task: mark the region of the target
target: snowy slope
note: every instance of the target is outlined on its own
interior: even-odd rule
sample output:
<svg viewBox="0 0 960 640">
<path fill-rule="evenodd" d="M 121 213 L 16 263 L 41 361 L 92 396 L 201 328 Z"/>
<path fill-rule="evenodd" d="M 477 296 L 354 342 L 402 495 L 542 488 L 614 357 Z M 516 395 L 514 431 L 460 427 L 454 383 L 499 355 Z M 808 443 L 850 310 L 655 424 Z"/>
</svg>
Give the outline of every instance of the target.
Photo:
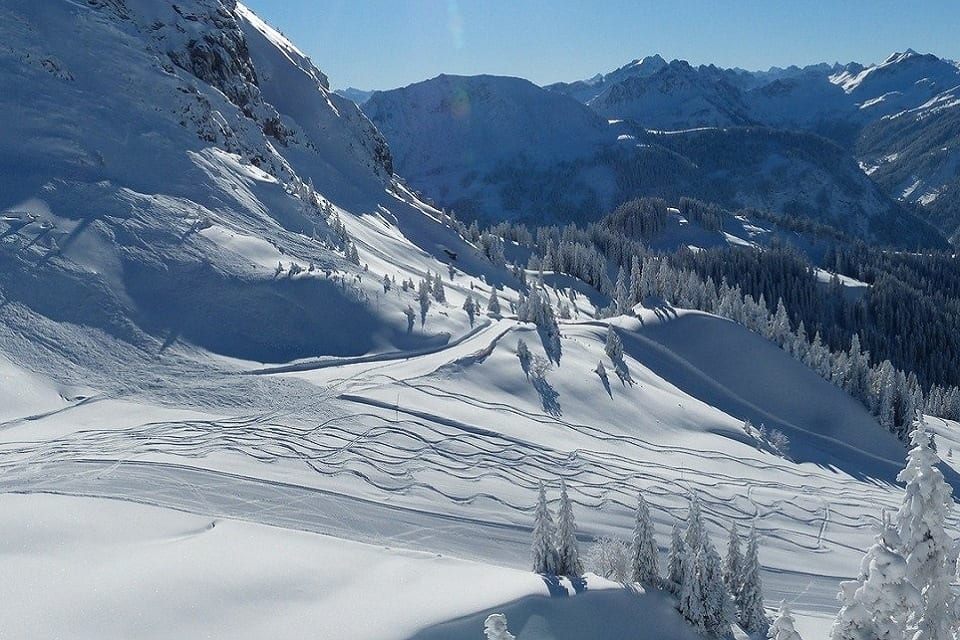
<svg viewBox="0 0 960 640">
<path fill-rule="evenodd" d="M 596 321 L 597 292 L 578 296 L 573 320 L 562 323 L 561 361 L 541 378 L 525 376 L 514 353 L 521 338 L 542 358 L 540 334 L 507 312 L 519 284 L 454 233 L 442 216 L 389 176 L 390 156 L 377 131 L 350 102 L 330 94 L 325 76 L 292 45 L 243 7 L 225 0 L 52 2 L 0 7 L 0 83 L 0 110 L 10 124 L 0 134 L 0 468 L 0 553 L 7 578 L 0 587 L 0 629 L 16 637 L 242 637 L 475 638 L 488 612 L 505 610 L 520 638 L 611 640 L 643 625 L 649 637 L 689 637 L 668 599 L 588 578 L 585 590 L 549 583 L 527 571 L 535 487 L 543 480 L 554 502 L 560 477 L 569 484 L 583 547 L 598 535 L 629 536 L 637 490 L 648 495 L 662 548 L 674 521 L 686 515 L 686 493 L 698 491 L 715 542 L 731 519 L 761 530 L 766 596 L 771 603 L 787 597 L 799 612 L 803 631 L 822 636 L 834 612 L 837 581 L 854 573 L 879 511 L 900 501 L 893 479 L 904 451 L 862 408 L 778 349 L 726 320 L 669 307 L 637 308 L 638 317 Z M 433 301 L 424 321 L 408 329 L 403 311 L 418 300 L 398 283 L 442 272 L 447 302 Z M 597 377 L 609 322 L 621 333 L 632 383 Z M 493 286 L 502 286 L 503 318 L 481 314 L 472 326 L 462 308 L 468 294 L 485 306 Z M 784 431 L 793 442 L 788 456 L 742 429 L 745 418 Z M 551 301 L 587 286 L 546 273 Z M 360 266 L 347 261 L 337 218 L 360 254 Z M 956 425 L 943 423 L 937 437 L 955 442 Z"/>
</svg>

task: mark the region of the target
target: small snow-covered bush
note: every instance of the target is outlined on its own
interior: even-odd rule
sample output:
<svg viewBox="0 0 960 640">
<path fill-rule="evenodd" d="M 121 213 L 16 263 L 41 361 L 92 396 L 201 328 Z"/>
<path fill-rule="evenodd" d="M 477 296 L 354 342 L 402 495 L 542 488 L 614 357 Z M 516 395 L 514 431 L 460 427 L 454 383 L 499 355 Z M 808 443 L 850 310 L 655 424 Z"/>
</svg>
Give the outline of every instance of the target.
<svg viewBox="0 0 960 640">
<path fill-rule="evenodd" d="M 484 626 L 484 633 L 487 640 L 515 640 L 515 636 L 509 632 L 507 625 L 507 620 L 505 614 L 496 613 L 488 616 L 485 621 Z"/>
<path fill-rule="evenodd" d="M 588 549 L 584 558 L 584 563 L 586 570 L 609 579 L 619 582 L 627 582 L 631 580 L 631 570 L 630 566 L 631 554 L 630 546 L 626 541 L 608 537 L 599 537 Z"/>
</svg>

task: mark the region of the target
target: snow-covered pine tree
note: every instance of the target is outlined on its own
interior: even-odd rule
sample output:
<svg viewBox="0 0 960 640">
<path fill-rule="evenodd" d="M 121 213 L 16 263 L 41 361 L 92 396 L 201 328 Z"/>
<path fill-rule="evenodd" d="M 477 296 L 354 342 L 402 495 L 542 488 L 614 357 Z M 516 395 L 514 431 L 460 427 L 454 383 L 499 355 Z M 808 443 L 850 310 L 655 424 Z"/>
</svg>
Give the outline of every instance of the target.
<svg viewBox="0 0 960 640">
<path fill-rule="evenodd" d="M 707 632 L 718 637 L 729 634 L 732 615 L 732 603 L 729 592 L 723 578 L 722 562 L 719 554 L 706 533 L 700 554 L 702 560 L 698 563 L 701 571 L 698 577 L 701 583 L 701 591 L 704 603 L 704 621 Z"/>
<path fill-rule="evenodd" d="M 750 532 L 747 546 L 743 561 L 743 567 L 740 593 L 737 599 L 738 621 L 745 630 L 752 633 L 765 631 L 769 623 L 764 612 L 764 607 L 760 572 L 758 535 L 754 525 Z"/>
<path fill-rule="evenodd" d="M 802 640 L 794 625 L 794 621 L 791 611 L 785 601 L 782 601 L 777 615 L 773 623 L 769 628 L 767 637 L 771 640 Z"/>
<path fill-rule="evenodd" d="M 785 307 L 782 298 L 778 300 L 778 305 L 775 314 L 771 316 L 767 325 L 766 338 L 783 348 L 792 334 L 789 318 Z"/>
<path fill-rule="evenodd" d="M 956 600 L 950 588 L 955 566 L 954 543 L 945 530 L 945 523 L 953 504 L 951 489 L 936 466 L 941 461 L 932 449 L 923 416 L 919 415 L 911 438 L 912 448 L 908 454 L 906 467 L 897 477 L 898 481 L 906 483 L 904 498 L 896 517 L 896 532 L 899 538 L 900 552 L 906 560 L 906 578 L 921 594 L 921 601 L 908 622 L 908 635 L 914 640 L 951 640 L 956 623 Z"/>
<path fill-rule="evenodd" d="M 692 493 L 690 497 L 690 503 L 687 521 L 687 526 L 685 534 L 685 544 L 687 548 L 687 552 L 692 555 L 699 553 L 704 541 L 705 532 L 699 500 L 696 493 Z"/>
<path fill-rule="evenodd" d="M 617 363 L 621 361 L 623 357 L 623 348 L 621 339 L 612 325 L 608 325 L 605 347 L 605 351 L 614 363 Z"/>
<path fill-rule="evenodd" d="M 630 298 L 629 283 L 624 268 L 620 266 L 614 290 L 614 299 L 617 314 L 622 315 L 629 313 L 631 307 L 630 302 Z"/>
<path fill-rule="evenodd" d="M 634 255 L 631 262 L 630 283 L 630 292 L 629 296 L 632 304 L 642 302 L 641 273 L 641 264 L 639 256 Z"/>
<path fill-rule="evenodd" d="M 698 632 L 703 633 L 707 632 L 706 622 L 705 601 L 700 578 L 703 572 L 702 561 L 705 556 L 685 543 L 684 551 L 681 564 L 682 574 L 678 595 L 678 609 L 680 613 Z"/>
<path fill-rule="evenodd" d="M 421 280 L 419 284 L 418 293 L 418 298 L 420 309 L 421 326 L 424 325 L 426 316 L 431 304 L 430 295 L 430 287 L 427 280 Z M 427 277 L 429 278 L 430 274 L 428 273 Z"/>
<path fill-rule="evenodd" d="M 558 560 L 558 574 L 573 577 L 577 577 L 583 575 L 583 567 L 579 555 L 578 545 L 575 534 L 575 521 L 571 502 L 569 498 L 565 482 L 561 478 L 561 490 L 556 539 Z"/>
<path fill-rule="evenodd" d="M 437 271 L 433 280 L 431 287 L 434 299 L 438 302 L 445 302 L 445 290 L 441 274 Z"/>
<path fill-rule="evenodd" d="M 500 303 L 498 297 L 497 290 L 495 287 L 491 289 L 491 294 L 487 306 L 487 311 L 495 317 L 499 316 L 501 312 L 501 308 Z"/>
<path fill-rule="evenodd" d="M 661 583 L 658 565 L 658 549 L 654 535 L 654 528 L 649 509 L 643 496 L 639 492 L 632 546 L 632 576 L 633 580 L 649 587 L 658 587 Z"/>
<path fill-rule="evenodd" d="M 472 295 L 468 295 L 464 303 L 463 308 L 467 314 L 472 328 L 474 326 L 475 318 L 477 310 L 477 307 L 473 299 Z"/>
<path fill-rule="evenodd" d="M 537 573 L 553 575 L 557 574 L 557 559 L 555 543 L 555 531 L 553 519 L 547 503 L 544 487 L 540 482 L 534 523 L 532 547 L 533 572 Z"/>
<path fill-rule="evenodd" d="M 883 513 L 883 526 L 875 539 L 875 543 L 869 548 L 861 562 L 858 579 L 841 582 L 838 596 L 841 606 L 831 630 L 831 640 L 904 640 L 904 628 L 910 612 L 921 606 L 920 594 L 906 578 L 906 561 L 898 551 L 900 540 L 886 513 Z"/>
<path fill-rule="evenodd" d="M 668 554 L 668 567 L 667 586 L 668 590 L 675 594 L 679 594 L 683 581 L 683 559 L 686 554 L 686 552 L 681 523 L 678 521 L 673 524 L 671 539 L 671 545 Z"/>
<path fill-rule="evenodd" d="M 741 543 L 736 522 L 732 522 L 729 531 L 729 538 L 726 556 L 724 560 L 723 571 L 723 580 L 726 585 L 729 592 L 736 601 L 742 589 L 742 578 L 743 558 L 741 548 Z"/>
</svg>

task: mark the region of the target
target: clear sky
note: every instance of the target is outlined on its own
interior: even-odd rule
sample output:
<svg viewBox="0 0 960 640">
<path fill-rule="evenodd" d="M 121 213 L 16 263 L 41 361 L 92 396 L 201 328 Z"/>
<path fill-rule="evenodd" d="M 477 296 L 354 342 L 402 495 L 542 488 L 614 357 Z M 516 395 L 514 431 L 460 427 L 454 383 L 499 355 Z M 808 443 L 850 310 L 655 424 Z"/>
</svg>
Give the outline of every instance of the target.
<svg viewBox="0 0 960 640">
<path fill-rule="evenodd" d="M 667 59 L 681 58 L 697 64 L 756 69 L 819 62 L 880 62 L 890 53 L 910 48 L 957 60 L 960 56 L 960 0 L 661 0 L 656 3 L 636 0 L 241 0 L 308 54 L 336 88 L 386 89 L 406 85 L 444 73 L 470 75 L 484 73 L 524 77 L 538 84 L 587 78 L 599 72 L 608 72 L 636 58 L 658 53 Z"/>
</svg>

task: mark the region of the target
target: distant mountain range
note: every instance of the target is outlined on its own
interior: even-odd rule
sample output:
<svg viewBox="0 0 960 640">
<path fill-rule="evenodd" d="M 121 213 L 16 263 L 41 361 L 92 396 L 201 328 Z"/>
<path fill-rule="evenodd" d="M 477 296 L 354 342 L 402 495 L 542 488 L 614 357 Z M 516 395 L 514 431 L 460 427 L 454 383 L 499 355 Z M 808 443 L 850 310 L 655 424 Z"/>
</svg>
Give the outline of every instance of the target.
<svg viewBox="0 0 960 640">
<path fill-rule="evenodd" d="M 636 195 L 670 195 L 685 191 L 732 208 L 750 206 L 817 218 L 885 243 L 931 242 L 930 228 L 912 218 L 917 213 L 950 237 L 960 225 L 960 206 L 948 195 L 960 191 L 957 112 L 960 70 L 955 62 L 908 50 L 877 64 L 820 64 L 755 72 L 668 61 L 657 55 L 635 60 L 609 73 L 541 88 L 515 78 L 443 76 L 397 90 L 372 93 L 363 108 L 388 140 L 396 158 L 397 171 L 424 193 L 470 217 L 486 219 L 591 219 Z M 704 163 L 702 144 L 717 154 Z M 607 124 L 600 128 L 591 113 Z"/>
</svg>

